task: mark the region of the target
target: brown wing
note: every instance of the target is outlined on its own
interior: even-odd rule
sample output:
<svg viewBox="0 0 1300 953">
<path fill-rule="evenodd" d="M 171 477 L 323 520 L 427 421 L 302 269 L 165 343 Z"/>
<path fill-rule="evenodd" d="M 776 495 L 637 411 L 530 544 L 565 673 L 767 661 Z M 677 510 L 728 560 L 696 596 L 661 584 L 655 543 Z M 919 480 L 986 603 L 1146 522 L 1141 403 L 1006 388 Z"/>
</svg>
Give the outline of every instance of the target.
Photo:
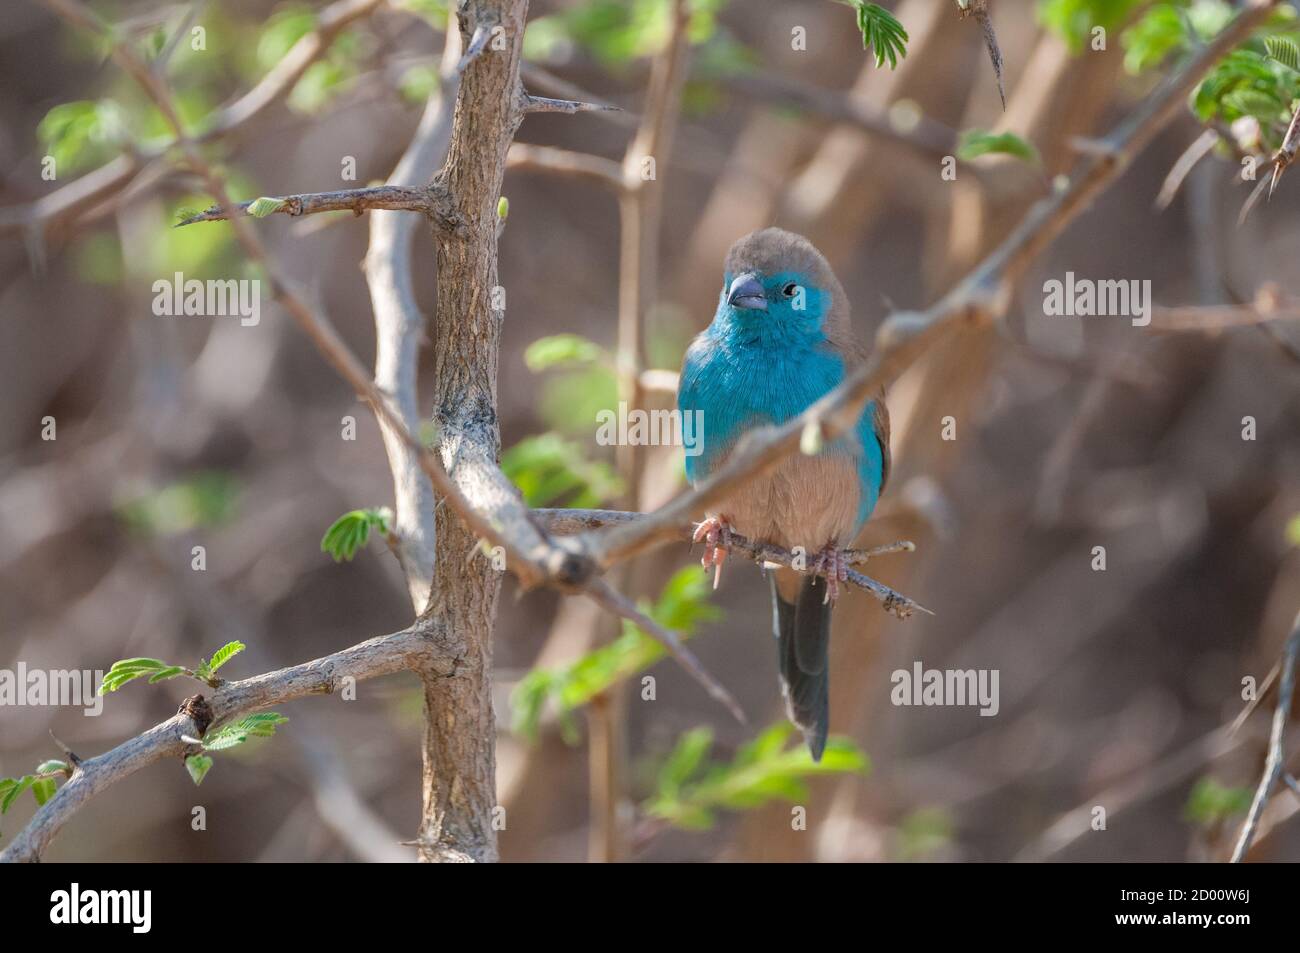
<svg viewBox="0 0 1300 953">
<path fill-rule="evenodd" d="M 891 467 L 890 438 L 890 421 L 889 414 L 885 401 L 885 393 L 883 387 L 874 401 L 874 429 L 882 454 L 882 476 L 880 490 L 882 494 L 888 481 Z"/>
</svg>

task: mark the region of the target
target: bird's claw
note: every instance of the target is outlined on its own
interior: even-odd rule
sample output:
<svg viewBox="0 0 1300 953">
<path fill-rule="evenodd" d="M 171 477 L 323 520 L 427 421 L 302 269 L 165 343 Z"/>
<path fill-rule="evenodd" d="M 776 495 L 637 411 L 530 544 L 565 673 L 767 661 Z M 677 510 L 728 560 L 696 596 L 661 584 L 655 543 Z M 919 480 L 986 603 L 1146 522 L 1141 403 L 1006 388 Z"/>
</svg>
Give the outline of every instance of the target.
<svg viewBox="0 0 1300 953">
<path fill-rule="evenodd" d="M 829 544 L 818 555 L 812 567 L 813 574 L 823 576 L 826 582 L 826 592 L 822 603 L 833 603 L 839 598 L 840 583 L 847 581 L 849 566 L 843 550 Z"/>
<path fill-rule="evenodd" d="M 703 542 L 706 546 L 700 563 L 705 570 L 714 569 L 713 589 L 718 589 L 721 572 L 731 544 L 731 527 L 726 518 L 721 516 L 710 516 L 697 525 L 692 540 L 697 543 Z"/>
</svg>

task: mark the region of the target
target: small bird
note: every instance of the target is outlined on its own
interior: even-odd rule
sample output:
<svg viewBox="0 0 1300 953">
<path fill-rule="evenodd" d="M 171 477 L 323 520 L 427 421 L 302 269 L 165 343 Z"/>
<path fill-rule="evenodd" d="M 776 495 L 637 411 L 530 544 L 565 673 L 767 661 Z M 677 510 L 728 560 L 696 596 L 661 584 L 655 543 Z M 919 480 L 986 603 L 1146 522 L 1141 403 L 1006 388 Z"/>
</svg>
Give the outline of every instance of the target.
<svg viewBox="0 0 1300 953">
<path fill-rule="evenodd" d="M 688 347 L 680 377 L 678 405 L 684 420 L 689 412 L 702 411 L 704 441 L 700 454 L 686 457 L 686 474 L 693 486 L 706 478 L 723 462 L 747 429 L 780 424 L 799 414 L 843 381 L 848 371 L 865 360 L 865 352 L 851 337 L 848 299 L 823 255 L 804 236 L 768 227 L 737 240 L 727 255 L 720 299 L 713 321 Z M 828 649 L 832 608 L 848 569 L 843 552 L 867 521 L 887 481 L 890 466 L 889 420 L 882 394 L 866 405 L 856 428 L 824 446 L 816 455 L 794 454 L 721 501 L 696 528 L 695 541 L 706 543 L 702 566 L 714 569 L 716 586 L 732 532 L 804 554 L 815 574 L 805 575 L 788 568 L 777 568 L 771 579 L 780 679 L 790 720 L 801 729 L 813 759 L 819 762 L 826 743 L 829 717 Z"/>
</svg>

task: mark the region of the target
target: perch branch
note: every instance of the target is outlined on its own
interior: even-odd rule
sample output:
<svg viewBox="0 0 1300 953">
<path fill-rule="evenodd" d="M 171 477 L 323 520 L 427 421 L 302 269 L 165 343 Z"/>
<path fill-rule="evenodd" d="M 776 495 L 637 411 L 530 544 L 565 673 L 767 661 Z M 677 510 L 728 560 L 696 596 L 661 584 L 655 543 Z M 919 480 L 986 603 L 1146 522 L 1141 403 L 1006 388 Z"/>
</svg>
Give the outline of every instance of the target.
<svg viewBox="0 0 1300 953">
<path fill-rule="evenodd" d="M 649 518 L 648 514 L 610 510 L 538 509 L 533 512 L 550 532 L 559 535 L 572 535 L 604 527 L 632 525 Z M 768 563 L 780 565 L 806 574 L 811 573 L 807 560 L 786 549 L 732 532 L 730 539 L 731 551 L 759 564 Z M 911 599 L 859 572 L 850 569 L 848 581 L 880 600 L 885 609 L 900 618 L 906 618 L 916 611 L 933 614 L 930 610 Z M 863 565 L 873 558 L 887 554 L 915 551 L 915 545 L 909 541 L 899 541 L 863 550 L 849 550 L 844 554 L 849 565 Z M 676 529 L 676 539 L 692 542 L 695 524 L 687 522 Z"/>
</svg>

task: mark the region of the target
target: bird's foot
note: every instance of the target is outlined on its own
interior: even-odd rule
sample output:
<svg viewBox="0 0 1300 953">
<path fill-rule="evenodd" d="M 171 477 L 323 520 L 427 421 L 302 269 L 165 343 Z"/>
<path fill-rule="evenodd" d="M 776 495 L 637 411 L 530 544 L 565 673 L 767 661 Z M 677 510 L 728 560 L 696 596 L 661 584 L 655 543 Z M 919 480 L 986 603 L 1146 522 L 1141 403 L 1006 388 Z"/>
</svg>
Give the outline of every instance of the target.
<svg viewBox="0 0 1300 953">
<path fill-rule="evenodd" d="M 713 588 L 717 590 L 723 565 L 727 557 L 731 541 L 731 528 L 726 516 L 710 516 L 697 525 L 693 537 L 694 542 L 703 542 L 706 548 L 700 562 L 705 570 L 714 569 L 714 579 Z"/>
<path fill-rule="evenodd" d="M 829 544 L 818 555 L 812 566 L 812 573 L 825 577 L 826 591 L 823 602 L 833 604 L 839 597 L 840 583 L 847 581 L 849 564 L 845 551 Z"/>
</svg>

